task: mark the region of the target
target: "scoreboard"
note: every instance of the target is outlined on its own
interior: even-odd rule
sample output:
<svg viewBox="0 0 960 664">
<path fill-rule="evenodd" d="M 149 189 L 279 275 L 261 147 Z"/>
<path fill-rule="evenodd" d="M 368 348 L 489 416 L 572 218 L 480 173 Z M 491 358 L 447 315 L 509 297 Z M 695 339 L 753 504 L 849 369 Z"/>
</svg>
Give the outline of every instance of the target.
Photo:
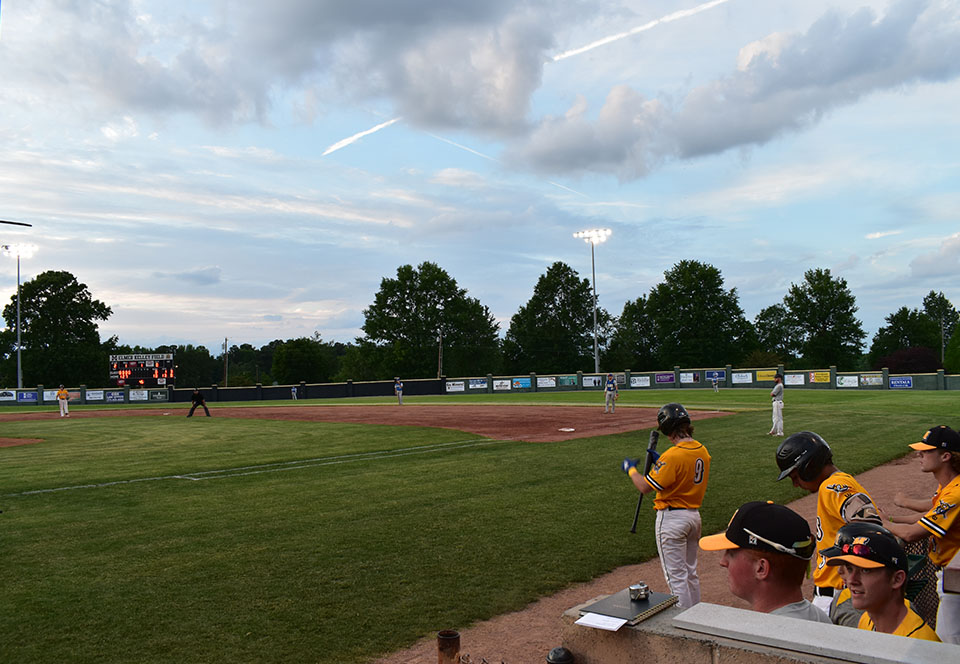
<svg viewBox="0 0 960 664">
<path fill-rule="evenodd" d="M 139 354 L 113 355 L 109 356 L 110 368 L 110 379 L 115 386 L 145 387 L 162 387 L 175 384 L 175 372 L 174 357 L 172 353 L 160 353 L 156 354 Z"/>
</svg>

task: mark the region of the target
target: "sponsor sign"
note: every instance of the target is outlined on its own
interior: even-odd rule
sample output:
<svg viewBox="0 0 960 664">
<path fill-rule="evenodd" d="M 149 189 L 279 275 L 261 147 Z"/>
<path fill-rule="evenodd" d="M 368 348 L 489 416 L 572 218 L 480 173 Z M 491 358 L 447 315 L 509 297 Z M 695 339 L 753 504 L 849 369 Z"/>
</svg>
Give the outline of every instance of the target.
<svg viewBox="0 0 960 664">
<path fill-rule="evenodd" d="M 446 392 L 465 392 L 465 385 L 464 381 L 447 381 L 445 385 L 446 385 Z"/>
<path fill-rule="evenodd" d="M 837 387 L 846 388 L 852 387 L 855 388 L 859 386 L 859 377 L 856 375 L 838 375 L 836 380 L 837 382 Z"/>
<path fill-rule="evenodd" d="M 594 387 L 602 387 L 605 381 L 605 377 L 600 375 L 583 375 L 583 388 Z"/>
<path fill-rule="evenodd" d="M 57 390 L 43 390 L 42 397 L 44 401 L 57 401 Z"/>
<path fill-rule="evenodd" d="M 577 375 L 568 375 L 566 376 L 560 376 L 557 378 L 559 386 L 564 387 L 577 387 Z"/>
<path fill-rule="evenodd" d="M 16 392 L 11 390 L 0 390 L 0 401 L 16 401 Z"/>
<path fill-rule="evenodd" d="M 889 385 L 890 389 L 912 389 L 913 385 L 913 381 L 912 376 L 889 376 Z"/>
<path fill-rule="evenodd" d="M 860 376 L 860 382 L 861 386 L 882 386 L 882 374 L 865 374 Z"/>
<path fill-rule="evenodd" d="M 808 383 L 830 383 L 830 371 L 817 371 L 813 372 L 808 372 Z"/>
<path fill-rule="evenodd" d="M 735 384 L 751 384 L 753 381 L 753 372 L 734 372 L 732 375 L 732 382 Z"/>
<path fill-rule="evenodd" d="M 543 377 L 537 376 L 537 388 L 556 388 L 556 377 L 549 376 Z"/>
<path fill-rule="evenodd" d="M 784 384 L 792 386 L 802 386 L 805 384 L 804 379 L 804 374 L 800 373 L 795 374 L 786 374 L 784 377 Z"/>
<path fill-rule="evenodd" d="M 17 393 L 17 403 L 36 403 L 38 400 L 38 391 L 21 391 Z"/>
<path fill-rule="evenodd" d="M 167 390 L 150 390 L 149 395 L 149 401 L 168 401 L 169 397 Z"/>
<path fill-rule="evenodd" d="M 121 390 L 110 390 L 105 392 L 105 401 L 108 403 L 124 403 L 124 392 Z"/>
<path fill-rule="evenodd" d="M 104 401 L 104 390 L 87 390 L 86 395 L 86 401 Z"/>
<path fill-rule="evenodd" d="M 761 371 L 756 371 L 756 381 L 773 381 L 777 373 L 777 370 L 765 370 Z"/>
<path fill-rule="evenodd" d="M 487 379 L 469 379 L 469 389 L 473 390 L 478 389 L 487 389 Z"/>
<path fill-rule="evenodd" d="M 672 372 L 670 373 L 659 373 L 655 374 L 655 381 L 657 384 L 674 383 L 676 378 Z"/>
<path fill-rule="evenodd" d="M 512 389 L 531 389 L 531 378 L 527 377 L 521 378 L 513 378 L 511 385 Z"/>
<path fill-rule="evenodd" d="M 651 383 L 650 376 L 630 376 L 630 387 L 650 387 Z"/>
<path fill-rule="evenodd" d="M 511 381 L 508 379 L 495 379 L 493 382 L 493 387 L 494 391 L 509 391 L 511 388 Z"/>
<path fill-rule="evenodd" d="M 699 372 L 680 372 L 680 382 L 683 384 L 696 383 L 700 383 L 700 376 Z"/>
<path fill-rule="evenodd" d="M 149 397 L 148 390 L 135 390 L 131 389 L 129 392 L 129 399 L 131 402 L 138 401 L 148 401 Z"/>
<path fill-rule="evenodd" d="M 711 380 L 715 377 L 720 381 L 724 381 L 726 378 L 726 370 L 710 370 L 705 372 L 705 377 L 707 380 Z"/>
</svg>

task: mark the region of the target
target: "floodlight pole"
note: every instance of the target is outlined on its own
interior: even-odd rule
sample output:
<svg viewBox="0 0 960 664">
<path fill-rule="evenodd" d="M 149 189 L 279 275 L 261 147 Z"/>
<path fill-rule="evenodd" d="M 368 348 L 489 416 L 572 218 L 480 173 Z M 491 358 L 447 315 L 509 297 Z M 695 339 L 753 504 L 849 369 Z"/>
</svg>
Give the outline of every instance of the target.
<svg viewBox="0 0 960 664">
<path fill-rule="evenodd" d="M 20 255 L 18 251 L 17 256 L 17 345 L 17 385 L 18 389 L 22 389 L 23 385 L 22 376 L 21 351 L 21 283 L 20 260 Z"/>
<path fill-rule="evenodd" d="M 593 229 L 574 233 L 575 238 L 584 239 L 591 247 L 592 288 L 593 296 L 593 326 L 594 348 L 594 357 L 595 373 L 599 373 L 598 336 L 597 313 L 597 299 L 595 265 L 595 245 L 605 241 L 613 232 L 609 229 Z"/>
</svg>

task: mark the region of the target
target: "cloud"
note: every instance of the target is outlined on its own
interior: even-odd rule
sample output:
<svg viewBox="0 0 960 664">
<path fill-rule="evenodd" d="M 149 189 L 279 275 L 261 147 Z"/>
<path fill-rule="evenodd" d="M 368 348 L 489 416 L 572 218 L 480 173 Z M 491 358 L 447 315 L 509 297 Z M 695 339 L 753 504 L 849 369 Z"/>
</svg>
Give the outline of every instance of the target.
<svg viewBox="0 0 960 664">
<path fill-rule="evenodd" d="M 594 119 L 589 117 L 585 103 L 578 99 L 563 118 L 545 116 L 527 140 L 519 141 L 507 152 L 513 163 L 547 173 L 615 172 L 622 180 L 641 177 L 662 159 L 685 159 L 768 142 L 788 132 L 799 131 L 819 122 L 830 110 L 855 103 L 868 94 L 922 82 L 943 82 L 960 76 L 960 5 L 929 0 L 900 0 L 879 18 L 867 7 L 845 17 L 833 12 L 825 14 L 804 33 L 777 33 L 743 47 L 734 72 L 691 90 L 679 103 L 648 99 L 623 85 L 613 89 Z"/>
<path fill-rule="evenodd" d="M 914 277 L 941 277 L 955 280 L 957 272 L 960 268 L 960 233 L 956 233 L 942 240 L 937 251 L 919 255 L 910 263 L 911 272 Z"/>
<path fill-rule="evenodd" d="M 886 237 L 902 234 L 903 230 L 892 230 L 888 231 L 875 232 L 865 235 L 865 239 L 871 240 L 880 239 Z"/>
<path fill-rule="evenodd" d="M 221 283 L 222 271 L 219 266 L 211 266 L 190 271 L 175 273 L 167 273 L 155 272 L 154 276 L 158 278 L 173 279 L 197 286 L 207 286 Z"/>
</svg>

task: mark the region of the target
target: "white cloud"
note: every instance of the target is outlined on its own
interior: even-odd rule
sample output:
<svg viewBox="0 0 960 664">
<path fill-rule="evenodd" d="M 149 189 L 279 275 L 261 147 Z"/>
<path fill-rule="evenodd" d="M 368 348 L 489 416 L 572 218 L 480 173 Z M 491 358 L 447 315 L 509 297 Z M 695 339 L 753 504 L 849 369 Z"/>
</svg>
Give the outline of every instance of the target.
<svg viewBox="0 0 960 664">
<path fill-rule="evenodd" d="M 872 240 L 898 235 L 902 233 L 902 230 L 892 230 L 890 231 L 884 231 L 868 233 L 865 237 L 865 239 Z"/>
<path fill-rule="evenodd" d="M 957 274 L 960 269 L 960 233 L 956 233 L 943 239 L 937 251 L 919 255 L 910 263 L 911 272 L 914 277 L 936 277 L 948 279 L 955 283 Z"/>
</svg>

